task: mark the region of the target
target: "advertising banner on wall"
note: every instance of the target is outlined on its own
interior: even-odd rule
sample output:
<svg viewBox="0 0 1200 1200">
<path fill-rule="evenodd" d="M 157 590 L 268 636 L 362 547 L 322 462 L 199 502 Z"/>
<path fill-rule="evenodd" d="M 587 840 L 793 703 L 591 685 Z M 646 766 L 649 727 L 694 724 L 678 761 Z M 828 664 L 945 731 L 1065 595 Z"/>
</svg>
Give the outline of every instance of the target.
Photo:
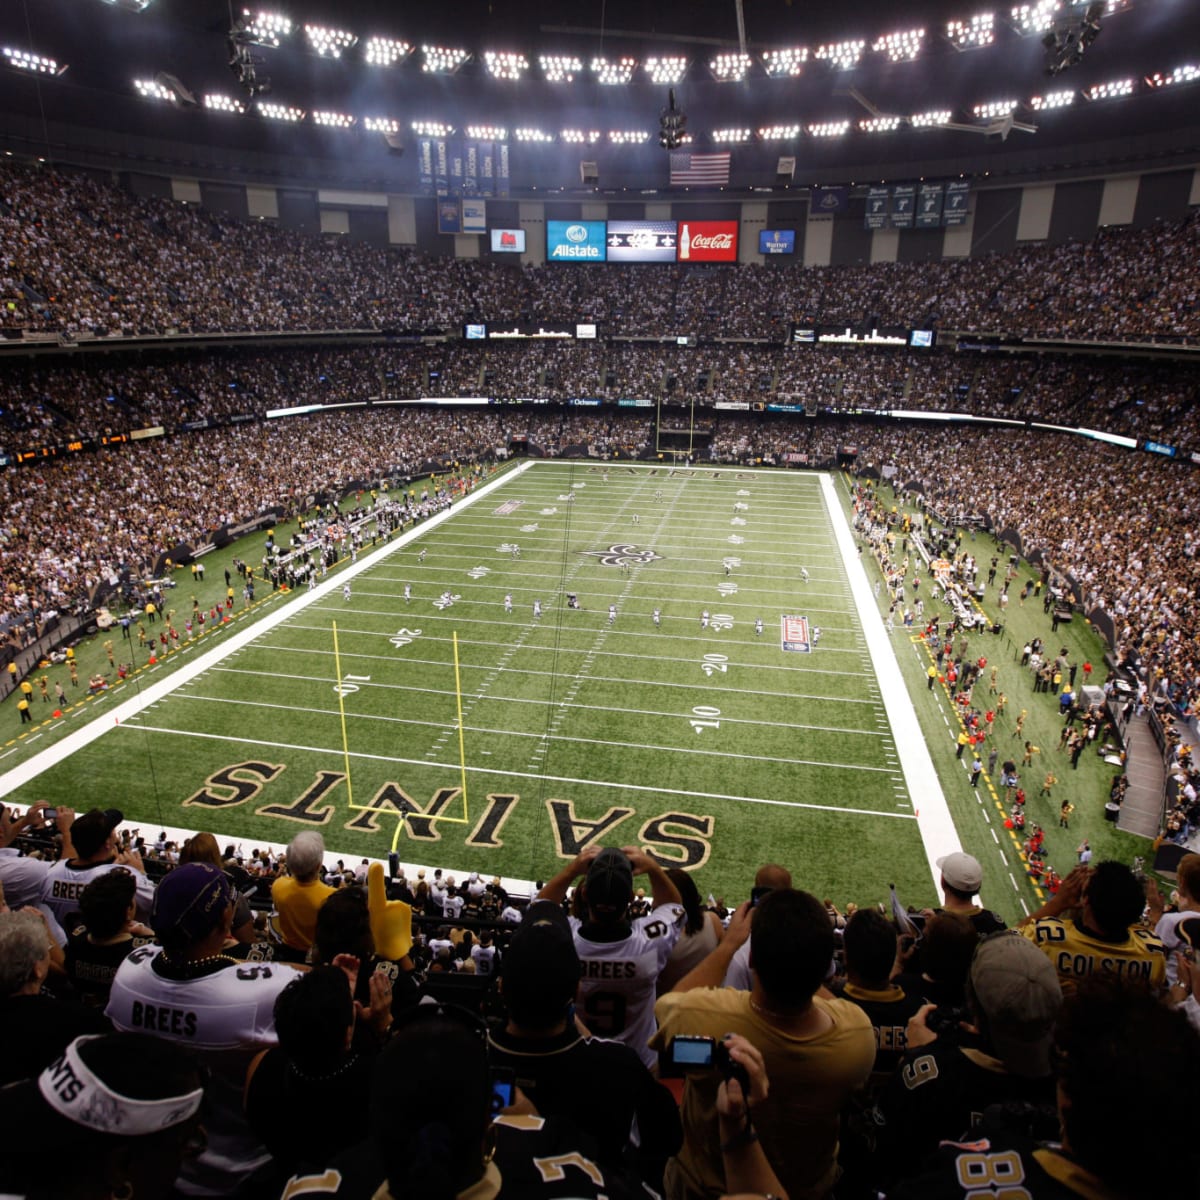
<svg viewBox="0 0 1200 1200">
<path fill-rule="evenodd" d="M 810 212 L 814 214 L 827 214 L 831 215 L 845 212 L 848 207 L 849 190 L 846 186 L 830 187 L 815 186 L 811 189 L 810 198 Z"/>
<path fill-rule="evenodd" d="M 418 140 L 417 146 L 418 152 L 418 162 L 419 188 L 422 194 L 429 195 L 433 193 L 433 143 L 431 138 L 425 137 Z"/>
<path fill-rule="evenodd" d="M 443 198 L 437 202 L 438 230 L 439 234 L 458 234 L 462 232 L 460 202 L 456 199 Z"/>
<path fill-rule="evenodd" d="M 793 254 L 795 250 L 795 230 L 762 230 L 759 234 L 759 254 L 767 255 Z"/>
<path fill-rule="evenodd" d="M 479 169 L 480 147 L 478 142 L 471 140 L 464 143 L 463 196 L 479 196 Z"/>
<path fill-rule="evenodd" d="M 495 190 L 495 156 L 496 142 L 481 142 L 479 172 L 479 184 L 480 194 L 486 197 L 494 196 Z"/>
<path fill-rule="evenodd" d="M 608 261 L 641 262 L 675 262 L 678 231 L 676 222 L 672 220 L 643 221 L 608 221 L 607 226 Z"/>
<path fill-rule="evenodd" d="M 680 223 L 678 242 L 678 257 L 681 262 L 737 262 L 739 224 L 736 220 L 726 221 L 692 221 Z"/>
<path fill-rule="evenodd" d="M 433 141 L 434 175 L 434 186 L 437 196 L 445 196 L 449 194 L 449 150 L 447 140 L 440 138 Z"/>
<path fill-rule="evenodd" d="M 497 149 L 496 190 L 498 198 L 507 198 L 509 194 L 510 181 L 509 158 L 509 148 L 506 142 L 500 142 Z"/>
<path fill-rule="evenodd" d="M 449 192 L 451 196 L 459 197 L 463 196 L 465 163 L 463 144 L 461 140 L 454 140 L 448 143 L 449 173 Z"/>
<path fill-rule="evenodd" d="M 483 234 L 487 232 L 486 207 L 486 201 L 480 199 L 474 200 L 464 199 L 461 205 L 461 233 Z"/>
<path fill-rule="evenodd" d="M 547 220 L 546 225 L 546 260 L 556 262 L 606 262 L 605 221 L 577 221 Z"/>
</svg>

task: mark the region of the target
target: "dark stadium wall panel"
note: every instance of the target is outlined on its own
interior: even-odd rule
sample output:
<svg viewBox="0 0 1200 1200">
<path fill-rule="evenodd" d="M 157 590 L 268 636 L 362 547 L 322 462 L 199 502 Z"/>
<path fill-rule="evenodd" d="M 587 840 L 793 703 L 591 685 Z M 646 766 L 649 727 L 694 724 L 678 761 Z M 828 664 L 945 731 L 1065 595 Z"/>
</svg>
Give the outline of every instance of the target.
<svg viewBox="0 0 1200 1200">
<path fill-rule="evenodd" d="M 903 229 L 898 231 L 897 262 L 921 262 L 942 260 L 945 239 L 945 230 L 941 228 L 929 230 L 907 230 Z"/>
<path fill-rule="evenodd" d="M 872 232 L 864 228 L 864 218 L 866 202 L 865 197 L 851 197 L 848 202 L 847 213 L 834 218 L 830 263 L 835 266 L 865 264 L 870 262 Z"/>
<path fill-rule="evenodd" d="M 999 252 L 1004 253 L 1012 251 L 1015 247 L 1022 195 L 1020 188 L 1006 188 L 989 191 L 979 191 L 975 198 L 974 228 L 971 249 L 972 256 Z"/>
<path fill-rule="evenodd" d="M 152 175 L 135 172 L 121 172 L 120 181 L 122 187 L 133 195 L 141 197 L 160 197 L 170 199 L 172 195 L 171 180 L 167 177 L 159 175 Z"/>
<path fill-rule="evenodd" d="M 437 202 L 435 197 L 420 197 L 414 203 L 414 211 L 416 230 L 416 248 L 422 253 L 434 256 L 455 257 L 455 240 L 453 236 L 439 234 L 437 226 Z"/>
<path fill-rule="evenodd" d="M 582 220 L 582 204 L 578 202 L 558 201 L 546 201 L 544 215 L 546 220 Z"/>
<path fill-rule="evenodd" d="M 1105 185 L 1104 179 L 1095 179 L 1056 184 L 1047 240 L 1050 244 L 1059 244 L 1072 240 L 1089 240 L 1096 234 Z"/>
<path fill-rule="evenodd" d="M 1190 169 L 1141 175 L 1132 225 L 1136 228 L 1145 228 L 1160 220 L 1178 220 L 1188 213 L 1189 202 L 1195 170 Z"/>
<path fill-rule="evenodd" d="M 244 184 L 224 184 L 200 181 L 201 202 L 204 208 L 216 212 L 226 213 L 241 221 L 247 221 L 249 217 L 248 203 Z"/>
<path fill-rule="evenodd" d="M 387 211 L 382 209 L 350 209 L 348 213 L 349 223 L 349 237 L 354 242 L 367 242 L 374 245 L 387 246 L 389 242 Z"/>
<path fill-rule="evenodd" d="M 320 233 L 320 215 L 315 191 L 280 188 L 277 194 L 279 221 L 281 227 L 315 235 Z"/>
<path fill-rule="evenodd" d="M 519 220 L 520 202 L 515 200 L 501 200 L 487 199 L 487 221 L 489 228 L 498 228 L 515 229 L 519 227 Z"/>
<path fill-rule="evenodd" d="M 646 218 L 646 206 L 644 202 L 611 202 L 607 204 L 608 220 L 641 220 Z"/>
<path fill-rule="evenodd" d="M 699 203 L 674 201 L 671 205 L 671 218 L 677 221 L 691 219 L 714 220 L 741 220 L 741 203 L 737 201 L 711 201 L 707 200 Z"/>
</svg>

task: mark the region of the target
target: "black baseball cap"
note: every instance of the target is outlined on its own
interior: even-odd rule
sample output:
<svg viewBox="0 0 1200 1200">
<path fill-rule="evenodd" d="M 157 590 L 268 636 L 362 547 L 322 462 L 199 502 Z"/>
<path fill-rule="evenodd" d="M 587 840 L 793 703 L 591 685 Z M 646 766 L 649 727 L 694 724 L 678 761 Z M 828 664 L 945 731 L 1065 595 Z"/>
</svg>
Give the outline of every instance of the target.
<svg viewBox="0 0 1200 1200">
<path fill-rule="evenodd" d="M 521 923 L 513 933 L 510 943 L 501 960 L 500 972 L 506 997 L 531 990 L 546 994 L 546 999 L 566 1005 L 574 995 L 581 975 L 581 965 L 568 919 L 560 906 L 551 901 L 540 900 L 530 905 Z"/>
<path fill-rule="evenodd" d="M 605 848 L 592 862 L 586 878 L 585 897 L 588 907 L 599 915 L 623 915 L 633 897 L 633 874 L 631 861 L 622 850 L 615 848 Z"/>
</svg>

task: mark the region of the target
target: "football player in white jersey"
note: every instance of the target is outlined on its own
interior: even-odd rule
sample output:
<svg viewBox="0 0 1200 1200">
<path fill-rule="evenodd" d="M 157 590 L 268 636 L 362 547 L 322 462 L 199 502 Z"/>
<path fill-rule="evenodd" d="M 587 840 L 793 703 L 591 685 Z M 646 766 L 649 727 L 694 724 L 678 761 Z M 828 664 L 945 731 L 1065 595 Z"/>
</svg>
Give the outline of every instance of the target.
<svg viewBox="0 0 1200 1200">
<path fill-rule="evenodd" d="M 256 1050 L 276 1043 L 273 1014 L 276 997 L 299 973 L 286 965 L 241 963 L 221 953 L 230 933 L 235 907 L 233 889 L 222 870 L 208 863 L 192 863 L 174 869 L 159 885 L 150 922 L 162 946 L 145 946 L 133 951 L 117 969 L 105 1013 L 118 1031 L 149 1033 L 185 1044 L 203 1056 L 213 1072 L 208 1089 L 207 1147 L 199 1157 L 185 1164 L 177 1186 L 182 1193 L 196 1195 L 232 1193 L 270 1158 L 247 1124 L 242 1109 L 242 1090 L 249 1061 Z"/>
<path fill-rule="evenodd" d="M 51 912 L 61 926 L 70 915 L 79 911 L 79 897 L 93 879 L 115 869 L 129 870 L 134 876 L 137 884 L 136 897 L 138 916 L 143 921 L 149 917 L 155 891 L 154 885 L 146 876 L 140 855 L 132 850 L 119 854 L 115 830 L 124 818 L 118 810 L 93 809 L 74 820 L 70 827 L 70 839 L 75 852 L 74 857 L 56 862 L 46 873 L 40 902 Z"/>
<path fill-rule="evenodd" d="M 561 904 L 573 880 L 586 872 L 583 897 L 588 917 L 583 922 L 573 916 L 570 921 L 582 967 L 580 998 L 582 1020 L 595 1035 L 621 1041 L 635 1050 L 648 1068 L 656 1069 L 657 1055 L 646 1045 L 656 1029 L 654 1010 L 657 979 L 683 927 L 684 913 L 677 888 L 660 865 L 636 847 L 602 849 L 594 845 L 582 853 L 543 887 L 538 896 Z M 647 874 L 651 887 L 651 909 L 647 916 L 631 921 L 627 912 L 633 896 L 633 874 Z"/>
</svg>

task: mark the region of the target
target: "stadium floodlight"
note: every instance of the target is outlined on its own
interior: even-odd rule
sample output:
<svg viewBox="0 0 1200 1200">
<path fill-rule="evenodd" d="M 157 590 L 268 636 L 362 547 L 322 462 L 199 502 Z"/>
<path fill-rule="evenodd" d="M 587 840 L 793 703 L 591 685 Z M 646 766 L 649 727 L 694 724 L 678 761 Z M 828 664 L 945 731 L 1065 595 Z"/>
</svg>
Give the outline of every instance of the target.
<svg viewBox="0 0 1200 1200">
<path fill-rule="evenodd" d="M 102 0 L 102 2 L 108 4 L 109 6 L 119 8 L 129 12 L 138 13 L 142 12 L 149 7 L 153 0 Z"/>
<path fill-rule="evenodd" d="M 1123 97 L 1133 94 L 1135 87 L 1135 82 L 1133 78 L 1126 78 L 1094 85 L 1083 92 L 1085 98 L 1091 101 Z"/>
<path fill-rule="evenodd" d="M 635 145 L 645 143 L 652 136 L 646 131 L 609 131 L 608 138 L 613 145 Z"/>
<path fill-rule="evenodd" d="M 262 46 L 274 48 L 279 46 L 282 39 L 290 34 L 292 29 L 292 22 L 284 15 L 267 11 L 253 11 L 246 8 L 234 28 L 249 42 Z"/>
<path fill-rule="evenodd" d="M 482 124 L 480 125 L 468 125 L 465 129 L 466 136 L 473 139 L 487 141 L 506 141 L 509 133 L 505 127 Z"/>
<path fill-rule="evenodd" d="M 582 73 L 584 68 L 582 60 L 574 56 L 568 55 L 540 55 L 538 60 L 544 79 L 548 82 L 573 82 L 576 75 Z"/>
<path fill-rule="evenodd" d="M 718 82 L 731 82 L 743 80 L 752 66 L 752 59 L 748 54 L 732 52 L 717 55 L 709 62 L 709 68 Z"/>
<path fill-rule="evenodd" d="M 1177 66 L 1168 76 L 1157 72 L 1145 77 L 1148 85 L 1153 88 L 1158 88 L 1194 82 L 1200 79 L 1200 67 L 1193 65 Z"/>
<path fill-rule="evenodd" d="M 794 77 L 800 75 L 809 58 L 809 51 L 807 47 L 800 46 L 768 51 L 764 52 L 763 57 L 764 70 L 768 77 Z"/>
<path fill-rule="evenodd" d="M 858 123 L 858 130 L 869 133 L 890 132 L 897 129 L 901 122 L 901 118 L 894 116 L 882 116 L 878 117 L 861 119 Z"/>
<path fill-rule="evenodd" d="M 317 110 L 312 112 L 312 119 L 315 124 L 332 128 L 347 129 L 353 126 L 356 118 L 350 115 L 327 110 Z"/>
<path fill-rule="evenodd" d="M 757 132 L 760 139 L 767 141 L 774 140 L 792 140 L 798 137 L 800 132 L 800 124 L 791 124 L 789 125 L 776 125 L 759 128 Z"/>
<path fill-rule="evenodd" d="M 322 26 L 305 24 L 304 31 L 312 51 L 321 57 L 340 58 L 342 54 L 357 43 L 357 36 L 351 32 Z"/>
<path fill-rule="evenodd" d="M 142 79 L 134 79 L 134 86 L 139 95 L 148 99 L 169 102 L 174 102 L 175 96 L 171 91 L 154 80 Z"/>
<path fill-rule="evenodd" d="M 591 144 L 597 142 L 601 137 L 601 133 L 595 130 L 587 131 L 576 129 L 565 129 L 561 131 L 560 138 L 564 143 L 573 144 Z"/>
<path fill-rule="evenodd" d="M 529 69 L 530 64 L 528 58 L 524 54 L 511 52 L 486 51 L 483 56 L 483 61 L 488 72 L 496 79 L 514 81 L 519 81 Z"/>
<path fill-rule="evenodd" d="M 440 137 L 446 137 L 454 131 L 453 126 L 441 122 L 433 121 L 418 120 L 411 123 L 412 131 L 419 136 Z"/>
<path fill-rule="evenodd" d="M 941 126 L 950 122 L 952 115 L 951 110 L 931 110 L 921 113 L 915 114 L 909 117 L 909 124 L 914 128 L 931 128 Z"/>
<path fill-rule="evenodd" d="M 958 50 L 964 50 L 983 47 L 992 44 L 994 40 L 994 13 L 986 12 L 974 15 L 964 20 L 949 20 L 946 27 L 946 39 Z"/>
<path fill-rule="evenodd" d="M 371 132 L 394 135 L 399 134 L 401 127 L 399 121 L 388 117 L 376 117 L 368 116 L 363 119 L 363 127 Z"/>
<path fill-rule="evenodd" d="M 1012 8 L 1010 14 L 1011 23 L 1018 33 L 1025 35 L 1043 34 L 1053 26 L 1061 6 L 1060 0 L 1035 0 L 1035 2 L 1017 5 Z"/>
<path fill-rule="evenodd" d="M 368 65 L 390 67 L 406 58 L 413 50 L 413 45 L 405 41 L 386 37 L 375 36 L 366 40 L 363 47 L 363 58 Z"/>
<path fill-rule="evenodd" d="M 886 54 L 892 62 L 908 62 L 916 60 L 921 50 L 926 31 L 922 28 L 903 31 L 883 35 L 876 39 L 872 46 L 873 52 Z"/>
<path fill-rule="evenodd" d="M 810 124 L 806 126 L 806 131 L 810 136 L 823 138 L 843 136 L 850 128 L 850 120 L 842 120 Z"/>
<path fill-rule="evenodd" d="M 977 118 L 985 120 L 991 120 L 1001 118 L 1012 114 L 1017 107 L 1018 102 L 1014 99 L 988 102 L 975 105 L 972 110 L 972 114 Z"/>
<path fill-rule="evenodd" d="M 1035 111 L 1047 111 L 1067 107 L 1074 103 L 1076 94 L 1075 90 L 1062 90 L 1042 95 L 1037 95 L 1031 98 L 1030 107 Z"/>
<path fill-rule="evenodd" d="M 636 59 L 626 56 L 614 60 L 610 60 L 602 56 L 596 56 L 591 63 L 591 70 L 598 84 L 612 86 L 630 84 L 637 65 Z"/>
<path fill-rule="evenodd" d="M 729 144 L 749 142 L 753 135 L 749 128 L 729 128 L 714 130 L 711 134 L 712 140 L 717 143 Z"/>
<path fill-rule="evenodd" d="M 241 101 L 219 93 L 209 93 L 204 95 L 203 102 L 204 107 L 212 111 L 242 114 L 247 110 Z"/>
<path fill-rule="evenodd" d="M 671 85 L 679 82 L 687 71 L 688 59 L 682 56 L 660 56 L 648 58 L 643 64 L 643 68 L 650 77 L 652 83 L 662 85 Z"/>
<path fill-rule="evenodd" d="M 267 119 L 293 123 L 303 120 L 305 115 L 304 110 L 289 105 L 259 100 L 257 105 L 260 115 Z"/>
<path fill-rule="evenodd" d="M 865 40 L 854 39 L 818 46 L 814 53 L 815 58 L 827 62 L 832 66 L 839 69 L 849 69 L 855 67 L 858 63 L 866 46 Z"/>
<path fill-rule="evenodd" d="M 541 129 L 528 127 L 523 127 L 514 129 L 513 134 L 515 141 L 530 143 L 552 143 L 554 139 L 553 135 L 545 132 Z"/>
<path fill-rule="evenodd" d="M 4 47 L 0 52 L 6 65 L 29 73 L 56 76 L 62 75 L 68 69 L 65 64 L 59 65 L 56 60 L 14 48 Z"/>
<path fill-rule="evenodd" d="M 422 52 L 424 59 L 422 66 L 423 71 L 430 73 L 453 74 L 470 58 L 470 52 L 464 49 L 440 47 L 438 46 L 422 45 Z"/>
</svg>

